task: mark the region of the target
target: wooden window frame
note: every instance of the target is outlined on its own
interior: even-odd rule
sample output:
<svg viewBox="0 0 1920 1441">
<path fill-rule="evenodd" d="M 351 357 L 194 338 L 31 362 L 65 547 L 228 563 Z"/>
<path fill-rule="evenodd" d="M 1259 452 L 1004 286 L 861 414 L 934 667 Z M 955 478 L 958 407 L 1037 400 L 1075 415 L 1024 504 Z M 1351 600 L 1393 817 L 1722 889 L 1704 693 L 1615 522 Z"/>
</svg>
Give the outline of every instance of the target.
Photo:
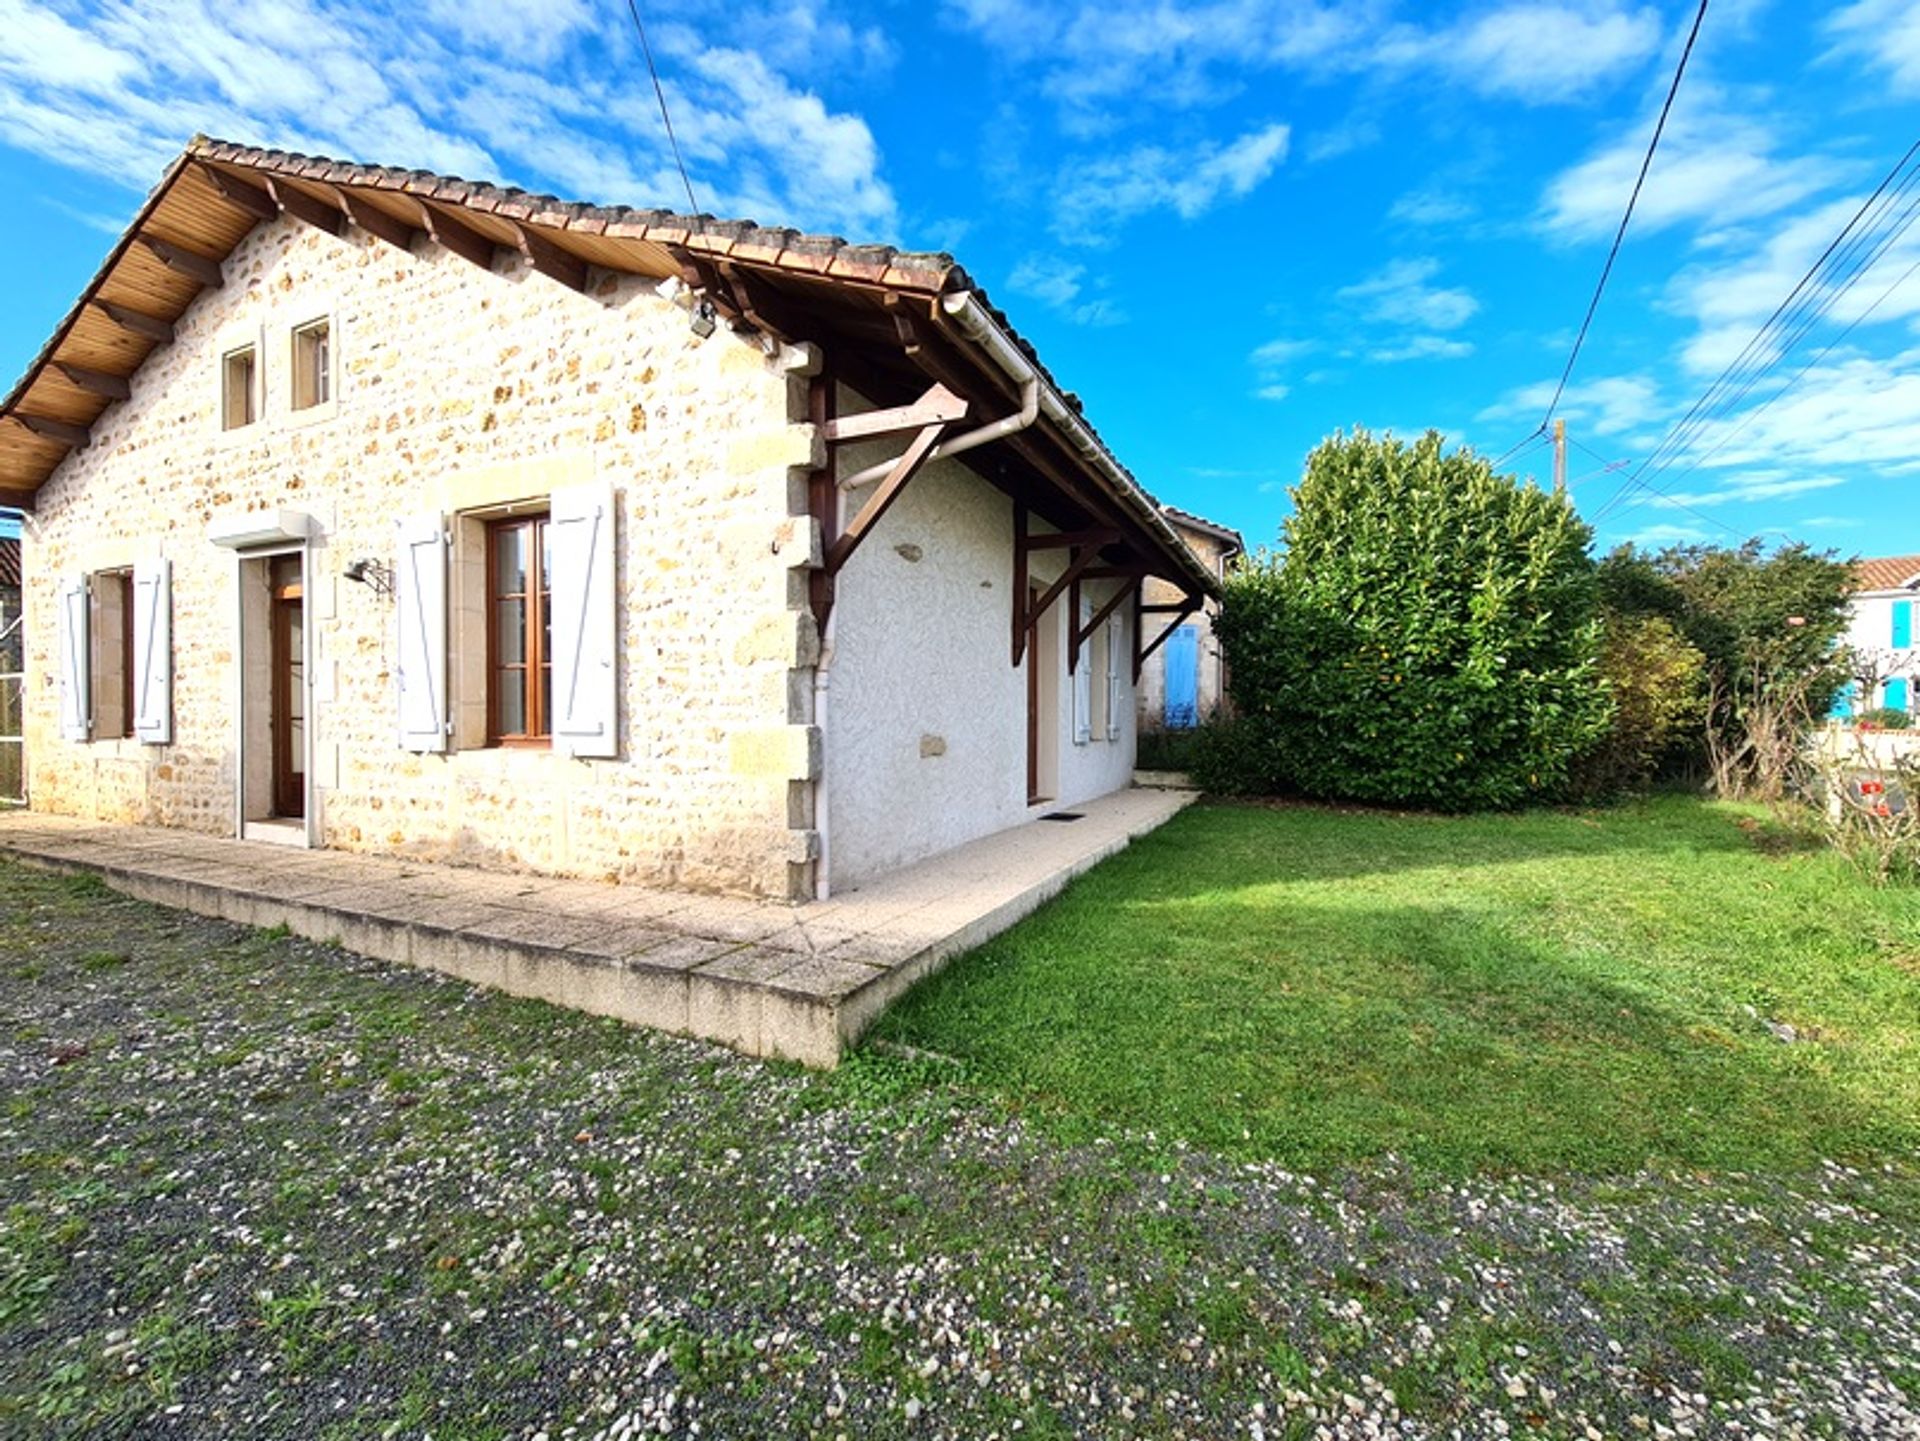
<svg viewBox="0 0 1920 1441">
<path fill-rule="evenodd" d="M 332 316 L 321 314 L 290 329 L 289 373 L 291 382 L 290 409 L 296 414 L 329 406 L 333 400 L 334 340 Z M 307 377 L 314 388 L 311 398 L 303 398 L 300 389 L 303 372 L 309 369 L 303 362 L 302 347 L 311 343 L 315 332 L 323 333 L 318 348 L 323 362 L 311 366 Z"/>
<path fill-rule="evenodd" d="M 259 421 L 261 408 L 261 354 L 258 342 L 251 339 L 224 349 L 220 356 L 221 428 L 224 434 L 245 429 Z M 229 371 L 243 354 L 248 358 L 249 373 L 245 390 L 245 415 L 236 419 L 230 406 L 235 394 Z"/>
<path fill-rule="evenodd" d="M 485 628 L 487 745 L 495 748 L 551 749 L 552 741 L 547 688 L 540 686 L 541 673 L 550 665 L 540 602 L 545 599 L 550 606 L 551 587 L 545 561 L 545 532 L 550 516 L 545 509 L 491 519 L 485 522 L 486 592 L 483 622 Z M 497 535 L 512 529 L 528 529 L 528 590 L 510 596 L 502 592 L 498 567 Z M 500 602 L 517 596 L 528 608 L 525 655 L 515 668 L 500 662 L 496 612 Z M 519 669 L 523 709 L 529 728 L 523 733 L 504 733 L 500 724 L 502 670 Z"/>
</svg>

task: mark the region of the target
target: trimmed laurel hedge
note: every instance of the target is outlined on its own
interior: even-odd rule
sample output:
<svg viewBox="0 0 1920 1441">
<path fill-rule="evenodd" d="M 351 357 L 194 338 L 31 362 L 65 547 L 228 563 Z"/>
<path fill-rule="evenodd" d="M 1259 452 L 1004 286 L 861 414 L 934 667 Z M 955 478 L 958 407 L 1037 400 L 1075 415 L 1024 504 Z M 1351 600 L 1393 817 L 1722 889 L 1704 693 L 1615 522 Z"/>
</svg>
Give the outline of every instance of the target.
<svg viewBox="0 0 1920 1441">
<path fill-rule="evenodd" d="M 1598 668 L 1600 636 L 1589 531 L 1566 498 L 1500 475 L 1471 451 L 1446 452 L 1436 431 L 1410 445 L 1361 430 L 1327 440 L 1309 457 L 1278 556 L 1262 555 L 1231 579 L 1216 628 L 1225 649 L 1236 719 L 1204 736 L 1195 775 L 1209 789 L 1241 793 L 1293 791 L 1316 797 L 1452 810 L 1511 807 L 1564 794 L 1572 761 L 1605 733 L 1612 708 Z"/>
</svg>

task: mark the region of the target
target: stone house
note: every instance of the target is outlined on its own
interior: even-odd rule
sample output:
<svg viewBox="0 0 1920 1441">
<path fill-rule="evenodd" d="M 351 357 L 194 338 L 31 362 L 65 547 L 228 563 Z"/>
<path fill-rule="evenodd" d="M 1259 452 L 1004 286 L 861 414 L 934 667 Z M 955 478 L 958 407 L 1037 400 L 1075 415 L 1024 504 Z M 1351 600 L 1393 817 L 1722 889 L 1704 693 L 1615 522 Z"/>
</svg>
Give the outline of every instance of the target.
<svg viewBox="0 0 1920 1441">
<path fill-rule="evenodd" d="M 1844 641 L 1863 661 L 1873 683 L 1873 694 L 1865 694 L 1858 679 L 1834 702 L 1835 716 L 1843 717 L 1879 707 L 1912 713 L 1920 680 L 1920 649 L 1915 636 L 1916 611 L 1920 611 L 1920 554 L 1857 560 L 1854 564 L 1855 588 L 1849 600 L 1849 626 Z"/>
<path fill-rule="evenodd" d="M 1220 606 L 1217 592 L 1194 593 L 1173 582 L 1150 577 L 1144 591 L 1148 614 L 1170 613 L 1175 619 L 1166 639 L 1143 665 L 1137 696 L 1139 725 L 1144 731 L 1193 728 L 1216 713 L 1226 695 L 1226 664 L 1212 624 Z M 1216 581 L 1224 579 L 1232 562 L 1246 551 L 1239 532 L 1168 505 L 1161 511 L 1181 539 Z"/>
<path fill-rule="evenodd" d="M 21 556 L 19 539 L 9 518 L 0 515 L 0 804 L 17 803 L 23 798 L 24 774 L 20 675 L 23 649 L 22 618 Z"/>
<path fill-rule="evenodd" d="M 454 179 L 195 140 L 171 168 L 0 409 L 0 505 L 24 509 L 28 774 L 33 809 L 279 843 L 792 899 L 810 898 L 1127 785 L 1133 768 L 1137 678 L 1164 628 L 1143 584 L 1197 606 L 1218 582 L 954 260 L 706 218 L 575 204 Z"/>
</svg>

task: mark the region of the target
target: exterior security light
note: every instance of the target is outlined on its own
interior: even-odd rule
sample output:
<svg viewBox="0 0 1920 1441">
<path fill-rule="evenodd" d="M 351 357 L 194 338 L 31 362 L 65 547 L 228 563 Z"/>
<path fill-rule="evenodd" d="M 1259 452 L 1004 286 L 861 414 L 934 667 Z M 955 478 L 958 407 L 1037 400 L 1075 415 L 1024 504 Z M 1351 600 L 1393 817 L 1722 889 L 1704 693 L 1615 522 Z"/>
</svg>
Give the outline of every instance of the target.
<svg viewBox="0 0 1920 1441">
<path fill-rule="evenodd" d="M 393 593 L 393 571 L 378 559 L 364 558 L 351 562 L 343 572 L 346 579 L 361 584 L 370 586 L 378 595 L 387 596 Z"/>
<path fill-rule="evenodd" d="M 702 299 L 696 305 L 692 312 L 690 323 L 690 328 L 697 337 L 704 339 L 712 335 L 716 327 L 716 314 L 710 302 Z"/>
</svg>

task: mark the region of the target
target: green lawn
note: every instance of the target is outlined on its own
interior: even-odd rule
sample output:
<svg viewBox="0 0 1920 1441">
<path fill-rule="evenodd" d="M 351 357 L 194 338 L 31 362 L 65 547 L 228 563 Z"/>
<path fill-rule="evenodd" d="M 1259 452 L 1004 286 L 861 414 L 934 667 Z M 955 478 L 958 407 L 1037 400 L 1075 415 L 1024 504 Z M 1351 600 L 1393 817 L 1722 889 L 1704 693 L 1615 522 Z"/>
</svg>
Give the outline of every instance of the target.
<svg viewBox="0 0 1920 1441">
<path fill-rule="evenodd" d="M 1310 1167 L 1392 1153 L 1439 1168 L 1611 1171 L 1653 1165 L 1773 1169 L 1836 1159 L 1910 1158 L 1920 1149 L 1920 890 L 1874 890 L 1839 860 L 1746 810 L 1675 797 L 1612 810 L 1453 818 L 1287 807 L 1199 805 L 1074 885 L 1061 900 L 918 989 L 880 1023 L 875 1036 L 962 1060 L 970 1083 L 1079 1134 L 1121 1127 Z M 1767 1021 L 1790 1024 L 1801 1038 L 1783 1042 Z"/>
</svg>

